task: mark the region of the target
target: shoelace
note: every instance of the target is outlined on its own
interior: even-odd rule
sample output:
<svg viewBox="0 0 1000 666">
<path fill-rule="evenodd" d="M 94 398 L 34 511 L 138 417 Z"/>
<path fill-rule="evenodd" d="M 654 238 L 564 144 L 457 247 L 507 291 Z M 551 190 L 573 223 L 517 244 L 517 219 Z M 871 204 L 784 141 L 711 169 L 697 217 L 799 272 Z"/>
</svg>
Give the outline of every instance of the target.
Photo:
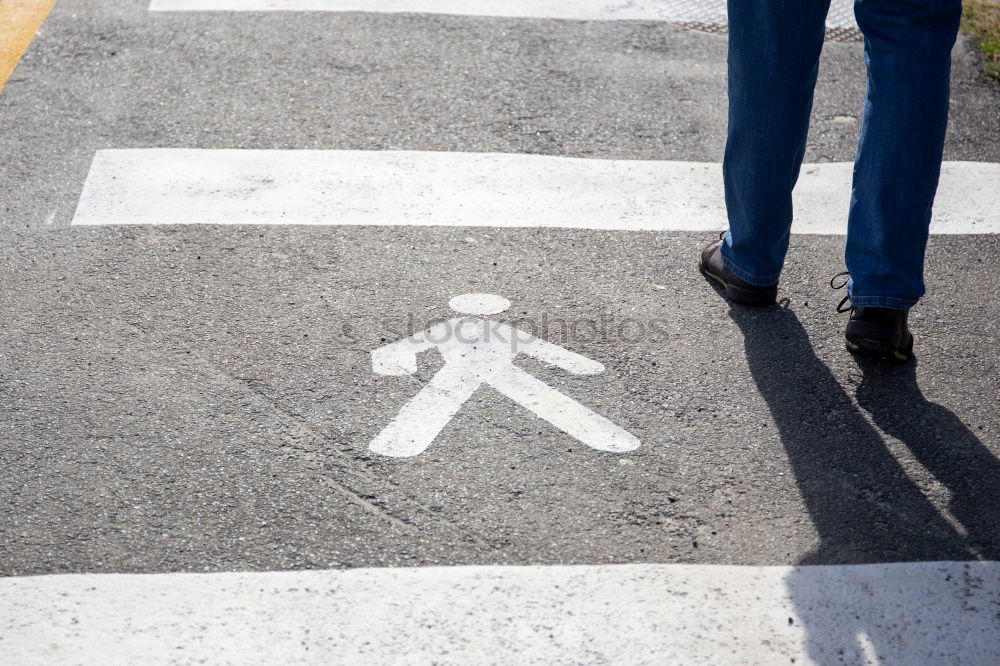
<svg viewBox="0 0 1000 666">
<path fill-rule="evenodd" d="M 835 290 L 844 289 L 850 280 L 850 275 L 849 271 L 843 271 L 832 277 L 830 281 L 830 287 Z M 842 300 L 836 308 L 838 313 L 842 313 L 850 311 L 854 309 L 853 304 L 844 307 L 850 300 L 850 294 L 847 294 Z M 839 285 L 834 283 L 840 278 L 845 278 Z"/>
</svg>

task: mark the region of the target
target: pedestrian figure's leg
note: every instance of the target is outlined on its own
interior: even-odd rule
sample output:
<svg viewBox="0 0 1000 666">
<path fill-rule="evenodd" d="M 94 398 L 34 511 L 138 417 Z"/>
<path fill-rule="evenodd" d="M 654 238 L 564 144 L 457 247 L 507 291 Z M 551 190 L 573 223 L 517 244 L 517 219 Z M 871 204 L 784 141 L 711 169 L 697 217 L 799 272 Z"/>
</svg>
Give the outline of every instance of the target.
<svg viewBox="0 0 1000 666">
<path fill-rule="evenodd" d="M 938 182 L 948 110 L 951 54 L 961 15 L 961 0 L 856 0 L 855 13 L 865 39 L 865 58 L 868 68 L 868 83 L 855 168 L 845 261 L 852 278 L 849 288 L 853 305 L 907 309 L 924 294 L 923 264 L 933 201 Z"/>
<path fill-rule="evenodd" d="M 631 451 L 639 447 L 641 443 L 637 438 L 608 420 L 515 366 L 511 366 L 506 370 L 490 378 L 489 384 L 511 399 L 590 447 L 599 450 L 613 452 Z"/>
<path fill-rule="evenodd" d="M 729 226 L 721 252 L 726 265 L 735 276 L 753 285 L 769 285 L 777 282 L 788 246 L 792 214 L 792 192 L 803 159 L 819 59 L 825 35 L 825 20 L 831 0 L 728 0 L 729 25 L 729 126 L 723 167 Z"/>
<path fill-rule="evenodd" d="M 440 370 L 422 390 L 404 406 L 397 416 L 388 424 L 370 444 L 369 449 L 385 456 L 404 457 L 418 455 L 428 447 L 480 385 L 477 379 L 464 372 L 457 372 L 447 367 Z"/>
</svg>

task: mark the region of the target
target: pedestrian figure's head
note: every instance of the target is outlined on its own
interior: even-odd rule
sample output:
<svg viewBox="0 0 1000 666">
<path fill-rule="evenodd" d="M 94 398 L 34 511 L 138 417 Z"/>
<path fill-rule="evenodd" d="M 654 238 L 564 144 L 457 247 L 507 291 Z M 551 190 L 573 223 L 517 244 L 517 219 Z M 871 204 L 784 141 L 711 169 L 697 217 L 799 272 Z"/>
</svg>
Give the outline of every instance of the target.
<svg viewBox="0 0 1000 666">
<path fill-rule="evenodd" d="M 454 310 L 462 314 L 471 315 L 492 315 L 505 311 L 511 306 L 511 302 L 502 296 L 482 293 L 470 293 L 454 297 L 449 302 L 449 306 Z"/>
</svg>

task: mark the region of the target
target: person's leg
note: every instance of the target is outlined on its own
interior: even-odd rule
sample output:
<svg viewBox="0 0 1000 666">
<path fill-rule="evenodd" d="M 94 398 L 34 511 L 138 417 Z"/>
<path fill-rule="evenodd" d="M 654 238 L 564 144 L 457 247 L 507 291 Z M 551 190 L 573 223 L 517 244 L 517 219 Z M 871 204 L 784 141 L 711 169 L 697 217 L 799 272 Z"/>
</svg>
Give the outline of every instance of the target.
<svg viewBox="0 0 1000 666">
<path fill-rule="evenodd" d="M 853 306 L 909 309 L 924 293 L 923 264 L 933 201 L 939 176 L 949 101 L 950 56 L 961 16 L 961 0 L 855 0 L 855 14 L 865 38 L 865 58 L 868 69 L 868 82 L 854 175 L 845 262 L 852 277 L 848 287 Z"/>
<path fill-rule="evenodd" d="M 729 123 L 723 167 L 729 227 L 720 252 L 727 268 L 737 277 L 753 286 L 777 283 L 788 245 L 792 214 L 792 192 L 803 159 L 819 59 L 825 35 L 825 20 L 831 0 L 729 0 L 729 53 L 728 57 Z"/>
</svg>

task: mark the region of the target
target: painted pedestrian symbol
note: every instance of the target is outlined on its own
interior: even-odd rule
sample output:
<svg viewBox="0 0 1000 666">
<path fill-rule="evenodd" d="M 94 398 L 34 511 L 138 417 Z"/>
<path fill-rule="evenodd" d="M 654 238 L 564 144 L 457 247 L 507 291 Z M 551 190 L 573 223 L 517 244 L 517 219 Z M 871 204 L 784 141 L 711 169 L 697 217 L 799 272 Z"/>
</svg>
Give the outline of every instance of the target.
<svg viewBox="0 0 1000 666">
<path fill-rule="evenodd" d="M 588 375 L 602 373 L 605 367 L 600 363 L 502 323 L 476 317 L 504 312 L 512 303 L 498 295 L 474 293 L 457 296 L 449 301 L 450 307 L 465 316 L 447 320 L 409 337 L 372 351 L 373 372 L 384 375 L 408 375 L 416 372 L 418 353 L 437 347 L 446 364 L 371 442 L 370 449 L 380 454 L 397 457 L 415 456 L 424 451 L 479 387 L 485 384 L 594 449 L 612 452 L 629 452 L 640 446 L 640 441 L 633 435 L 514 365 L 512 361 L 521 352 L 575 374 Z"/>
</svg>

